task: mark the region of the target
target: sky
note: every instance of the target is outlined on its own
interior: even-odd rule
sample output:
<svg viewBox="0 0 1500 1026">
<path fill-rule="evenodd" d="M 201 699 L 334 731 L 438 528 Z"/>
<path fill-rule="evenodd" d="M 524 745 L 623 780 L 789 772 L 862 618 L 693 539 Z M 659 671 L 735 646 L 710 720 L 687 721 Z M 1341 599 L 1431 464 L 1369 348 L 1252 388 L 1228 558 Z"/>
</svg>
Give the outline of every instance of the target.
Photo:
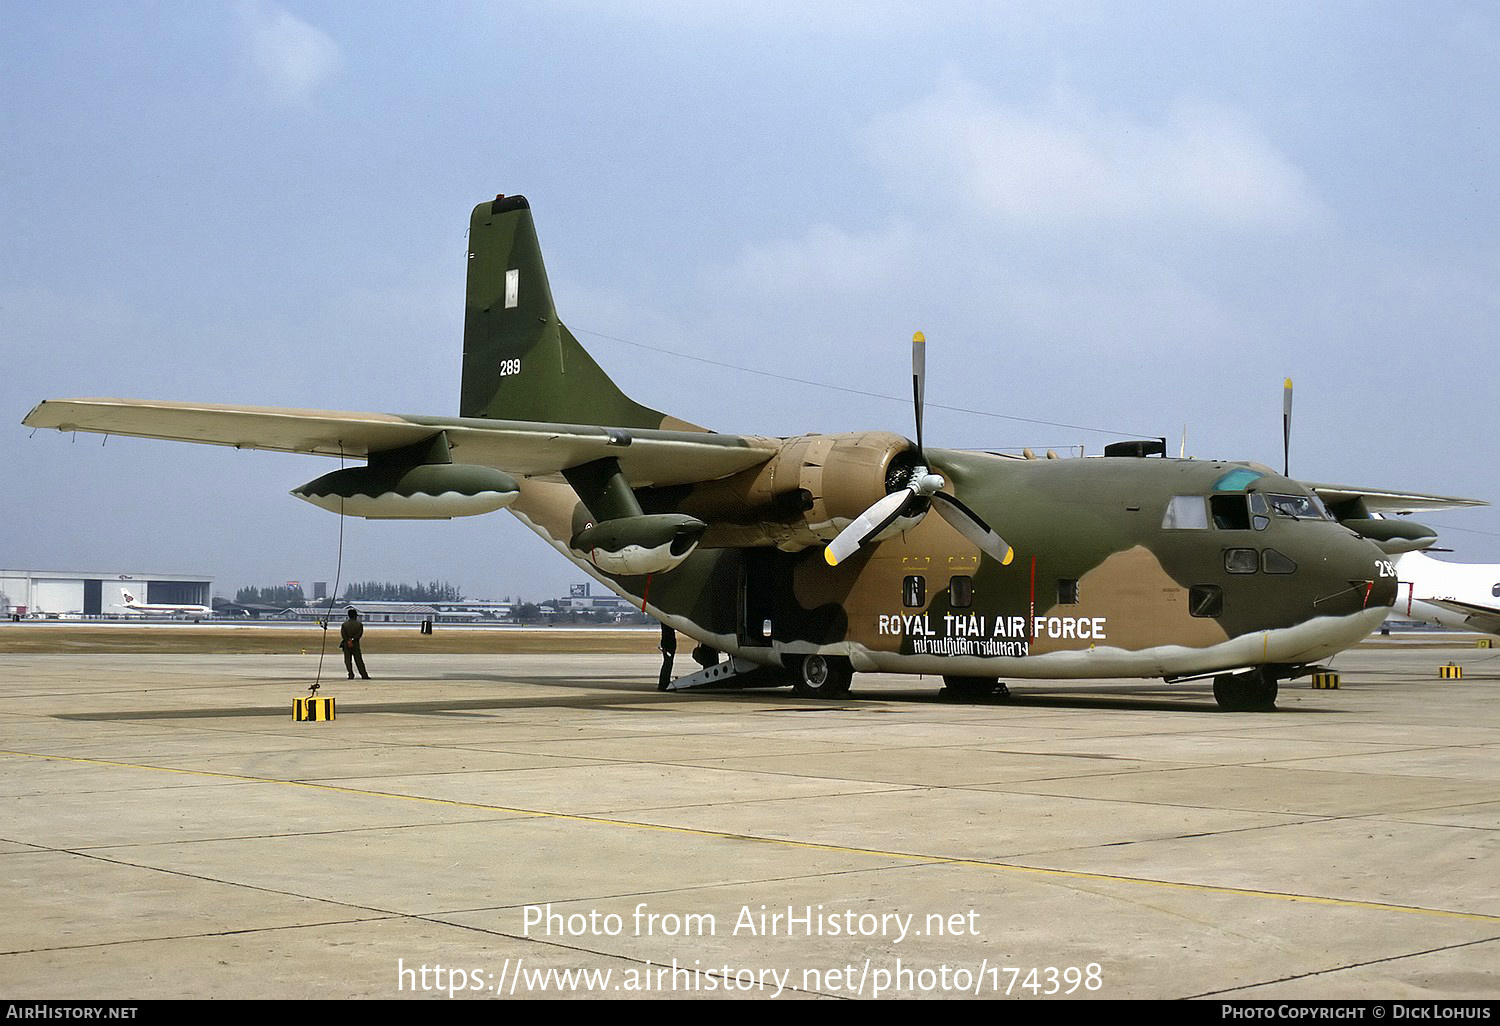
<svg viewBox="0 0 1500 1026">
<path fill-rule="evenodd" d="M 641 403 L 720 431 L 778 436 L 873 429 L 912 434 L 908 349 L 914 330 L 928 338 L 926 442 L 939 447 L 1090 451 L 1121 438 L 1166 436 L 1171 453 L 1282 464 L 1282 379 L 1295 380 L 1291 473 L 1306 480 L 1500 500 L 1494 444 L 1500 258 L 1500 8 L 1489 2 L 967 2 L 692 0 L 407 3 L 0 0 L 0 422 L 0 462 L 8 485 L 0 529 L 0 567 L 204 574 L 229 598 L 240 586 L 335 580 L 450 581 L 472 598 L 553 598 L 582 575 L 506 513 L 436 523 L 343 521 L 287 494 L 333 467 L 327 459 L 25 429 L 19 422 L 42 399 L 96 396 L 457 415 L 467 220 L 472 206 L 504 192 L 530 199 L 560 315 L 622 389 Z M 1425 515 L 1455 560 L 1500 563 L 1500 510 L 1489 508 Z"/>
</svg>

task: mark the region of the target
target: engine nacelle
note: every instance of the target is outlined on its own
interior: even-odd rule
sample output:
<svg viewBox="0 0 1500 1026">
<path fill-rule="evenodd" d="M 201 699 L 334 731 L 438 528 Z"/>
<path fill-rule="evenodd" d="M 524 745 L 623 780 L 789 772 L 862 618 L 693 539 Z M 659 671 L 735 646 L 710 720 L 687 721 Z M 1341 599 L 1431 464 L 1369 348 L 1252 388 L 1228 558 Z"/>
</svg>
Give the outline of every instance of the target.
<svg viewBox="0 0 1500 1026">
<path fill-rule="evenodd" d="M 1383 518 L 1351 518 L 1340 521 L 1341 525 L 1373 542 L 1385 553 L 1394 555 L 1429 548 L 1437 539 L 1437 531 L 1412 521 Z"/>
<path fill-rule="evenodd" d="M 856 518 L 905 481 L 897 481 L 916 461 L 911 441 L 886 431 L 802 436 L 784 440 L 777 454 L 764 464 L 720 481 L 697 485 L 676 507 L 712 523 L 703 544 L 716 547 L 773 545 L 791 552 L 827 543 Z"/>
<path fill-rule="evenodd" d="M 676 567 L 691 554 L 707 529 L 704 521 L 682 514 L 644 514 L 605 521 L 583 528 L 570 541 L 570 547 L 586 557 L 600 570 L 617 575 L 641 575 L 665 572 Z"/>
<path fill-rule="evenodd" d="M 332 472 L 292 490 L 291 494 L 331 512 L 371 519 L 445 519 L 482 514 L 506 507 L 520 495 L 516 480 L 499 469 L 475 465 L 447 463 L 441 464 L 354 467 Z"/>
</svg>

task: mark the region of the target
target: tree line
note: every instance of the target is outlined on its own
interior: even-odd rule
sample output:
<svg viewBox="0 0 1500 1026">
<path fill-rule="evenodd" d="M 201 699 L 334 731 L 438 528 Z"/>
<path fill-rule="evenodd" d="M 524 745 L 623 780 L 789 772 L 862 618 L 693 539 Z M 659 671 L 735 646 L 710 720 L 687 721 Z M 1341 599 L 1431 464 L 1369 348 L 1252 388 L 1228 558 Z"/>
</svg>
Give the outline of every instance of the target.
<svg viewBox="0 0 1500 1026">
<path fill-rule="evenodd" d="M 336 603 L 351 603 L 359 601 L 383 601 L 421 603 L 462 601 L 464 596 L 460 588 L 448 582 L 432 581 L 426 584 L 414 584 L 372 581 L 350 583 Z M 278 606 L 286 608 L 311 606 L 314 602 L 308 599 L 300 586 L 281 585 L 265 587 L 246 586 L 237 590 L 234 601 L 239 604 Z M 325 603 L 328 599 L 316 600 Z"/>
</svg>

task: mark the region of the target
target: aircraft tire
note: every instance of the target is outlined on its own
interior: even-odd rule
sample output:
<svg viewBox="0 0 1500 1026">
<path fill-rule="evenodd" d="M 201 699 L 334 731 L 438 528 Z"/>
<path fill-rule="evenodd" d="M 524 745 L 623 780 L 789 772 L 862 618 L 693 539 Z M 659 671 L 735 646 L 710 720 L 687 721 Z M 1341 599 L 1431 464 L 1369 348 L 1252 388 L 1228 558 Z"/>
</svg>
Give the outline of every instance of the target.
<svg viewBox="0 0 1500 1026">
<path fill-rule="evenodd" d="M 1213 688 L 1214 696 L 1219 707 L 1226 711 L 1274 711 L 1278 690 L 1278 684 L 1275 678 L 1260 670 L 1253 670 L 1242 674 L 1222 675 L 1215 678 Z"/>
<path fill-rule="evenodd" d="M 801 697 L 818 698 L 837 697 L 849 692 L 853 671 L 849 661 L 840 657 L 814 654 L 792 660 L 793 691 Z"/>
<path fill-rule="evenodd" d="M 950 697 L 962 700 L 981 700 L 989 698 L 1000 692 L 1002 687 L 998 678 L 982 677 L 968 677 L 943 675 L 944 692 L 952 691 Z M 1008 688 L 1004 693 L 1008 698 Z"/>
</svg>

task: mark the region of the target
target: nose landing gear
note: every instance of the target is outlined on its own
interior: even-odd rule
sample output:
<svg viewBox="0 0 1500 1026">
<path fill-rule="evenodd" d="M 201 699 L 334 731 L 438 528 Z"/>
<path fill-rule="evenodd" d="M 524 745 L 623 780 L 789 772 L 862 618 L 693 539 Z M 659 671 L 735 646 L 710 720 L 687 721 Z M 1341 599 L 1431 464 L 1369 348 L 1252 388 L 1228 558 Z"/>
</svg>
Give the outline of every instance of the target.
<svg viewBox="0 0 1500 1026">
<path fill-rule="evenodd" d="M 940 693 L 941 698 L 952 698 L 962 701 L 980 701 L 995 697 L 1007 699 L 1012 696 L 1007 685 L 996 678 L 981 678 L 944 675 L 943 679 L 945 687 Z"/>
<path fill-rule="evenodd" d="M 1278 688 L 1277 678 L 1266 667 L 1260 667 L 1242 673 L 1221 675 L 1215 678 L 1213 688 L 1214 696 L 1219 707 L 1227 711 L 1274 711 Z"/>
</svg>

